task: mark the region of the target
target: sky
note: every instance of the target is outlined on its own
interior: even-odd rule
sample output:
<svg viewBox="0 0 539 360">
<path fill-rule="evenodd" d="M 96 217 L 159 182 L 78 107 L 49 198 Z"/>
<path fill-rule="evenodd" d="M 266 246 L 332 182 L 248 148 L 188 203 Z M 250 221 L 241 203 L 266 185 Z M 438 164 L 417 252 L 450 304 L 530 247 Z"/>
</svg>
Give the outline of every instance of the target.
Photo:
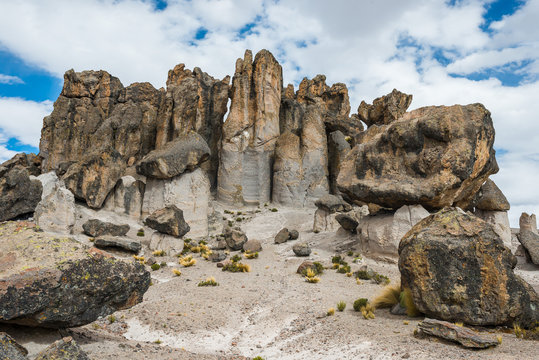
<svg viewBox="0 0 539 360">
<path fill-rule="evenodd" d="M 302 78 L 325 74 L 329 85 L 340 81 L 348 85 L 353 113 L 363 99 L 370 103 L 373 99 L 388 93 L 394 88 L 414 95 L 410 109 L 431 105 L 482 103 L 491 111 L 496 131 L 495 149 L 501 172 L 491 177 L 504 192 L 511 204 L 510 218 L 512 226 L 518 226 L 518 218 L 523 211 L 539 214 L 539 37 L 539 0 L 249 0 L 0 0 L 0 163 L 20 152 L 37 152 L 43 118 L 50 113 L 63 84 L 63 73 L 68 70 L 106 70 L 127 85 L 134 82 L 150 81 L 156 88 L 165 86 L 168 69 L 181 62 L 191 69 L 196 66 L 218 79 L 233 74 L 236 60 L 249 48 L 255 53 L 264 48 L 271 51 L 283 67 L 284 84 L 292 83 L 297 87 Z"/>
</svg>

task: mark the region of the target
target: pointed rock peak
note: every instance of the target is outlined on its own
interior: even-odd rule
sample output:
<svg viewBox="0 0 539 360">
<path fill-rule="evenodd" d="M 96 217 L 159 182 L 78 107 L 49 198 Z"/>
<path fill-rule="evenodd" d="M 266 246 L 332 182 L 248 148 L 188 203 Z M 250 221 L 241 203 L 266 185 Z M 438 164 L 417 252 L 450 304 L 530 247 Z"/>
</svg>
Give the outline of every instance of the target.
<svg viewBox="0 0 539 360">
<path fill-rule="evenodd" d="M 90 71 L 76 72 L 72 69 L 64 73 L 64 84 L 61 95 L 71 98 L 89 97 L 93 98 L 116 97 L 123 88 L 123 86 L 119 79 L 102 70 L 98 71 Z"/>
<path fill-rule="evenodd" d="M 386 95 L 375 99 L 372 105 L 368 104 L 363 100 L 358 108 L 359 117 L 367 126 L 376 125 L 386 125 L 396 120 L 403 115 L 411 104 L 413 96 L 401 92 L 393 88 L 393 91 Z"/>
</svg>

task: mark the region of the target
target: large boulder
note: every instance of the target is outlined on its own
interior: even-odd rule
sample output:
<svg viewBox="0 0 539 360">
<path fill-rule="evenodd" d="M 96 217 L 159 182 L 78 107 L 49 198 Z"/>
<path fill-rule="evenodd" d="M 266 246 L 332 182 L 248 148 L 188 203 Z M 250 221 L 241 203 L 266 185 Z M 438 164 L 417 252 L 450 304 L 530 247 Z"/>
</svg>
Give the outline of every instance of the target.
<svg viewBox="0 0 539 360">
<path fill-rule="evenodd" d="M 473 214 L 492 225 L 494 230 L 502 240 L 505 246 L 511 249 L 512 247 L 512 238 L 511 229 L 510 225 L 509 218 L 507 211 L 497 211 L 483 210 L 476 208 Z"/>
<path fill-rule="evenodd" d="M 366 103 L 362 101 L 358 109 L 358 117 L 369 127 L 373 125 L 386 125 L 398 119 L 406 112 L 412 101 L 413 96 L 401 92 L 393 88 L 393 91 L 386 95 L 375 99 L 372 105 Z"/>
<path fill-rule="evenodd" d="M 404 288 L 410 289 L 414 303 L 418 310 L 430 317 L 454 322 L 458 321 L 473 325 L 506 325 L 511 326 L 515 323 L 525 327 L 532 326 L 539 318 L 539 298 L 533 288 L 512 272 L 517 260 L 505 246 L 490 224 L 457 208 L 446 208 L 416 224 L 403 238 L 399 247 L 399 269 L 401 273 L 401 283 Z"/>
<path fill-rule="evenodd" d="M 66 186 L 78 199 L 85 200 L 88 206 L 92 208 L 101 208 L 110 191 L 114 188 L 118 180 L 121 178 L 126 167 L 125 161 L 121 154 L 109 145 L 104 148 L 95 150 L 86 155 L 82 156 L 80 161 L 71 164 L 62 178 Z"/>
<path fill-rule="evenodd" d="M 226 227 L 223 234 L 227 246 L 232 250 L 236 251 L 242 249 L 244 244 L 248 241 L 246 234 L 238 227 Z"/>
<path fill-rule="evenodd" d="M 71 163 L 78 162 L 94 149 L 112 146 L 126 162 L 133 163 L 155 148 L 156 122 L 159 108 L 164 98 L 164 90 L 156 90 L 150 83 L 135 83 L 127 87 L 123 86 L 119 79 L 104 71 L 89 71 L 77 72 L 70 70 L 64 74 L 64 84 L 61 94 L 55 102 L 53 112 L 43 120 L 42 136 L 40 142 L 40 154 L 43 158 L 43 172 L 54 170 L 62 171 Z"/>
<path fill-rule="evenodd" d="M 481 186 L 479 199 L 476 205 L 477 209 L 488 211 L 507 211 L 510 209 L 510 205 L 505 196 L 495 183 L 491 180 L 487 178 L 487 181 Z"/>
<path fill-rule="evenodd" d="M 243 59 L 238 59 L 232 83 L 230 111 L 227 120 L 223 123 L 218 176 L 217 194 L 219 199 L 229 203 L 240 204 L 247 203 L 258 204 L 270 201 L 272 165 L 276 139 L 280 135 L 279 126 L 279 111 L 281 99 L 282 81 L 282 68 L 270 52 L 262 49 L 253 59 L 251 51 L 247 50 Z"/>
<path fill-rule="evenodd" d="M 337 181 L 339 190 L 354 200 L 365 203 L 373 203 L 384 207 L 396 209 L 404 205 L 419 204 L 428 209 L 437 209 L 452 205 L 467 209 L 473 206 L 473 201 L 481 186 L 490 175 L 498 171 L 493 145 L 494 141 L 494 130 L 489 111 L 480 104 L 471 105 L 437 106 L 425 107 L 406 113 L 388 125 L 373 126 L 363 133 L 360 142 L 347 155 L 341 166 Z"/>
<path fill-rule="evenodd" d="M 37 205 L 41 199 L 42 187 L 40 180 L 30 178 L 32 167 L 28 167 L 26 161 L 27 157 L 16 155 L 14 158 L 0 165 L 0 222 L 12 219 L 22 215 L 33 213 Z"/>
<path fill-rule="evenodd" d="M 357 231 L 359 235 L 361 247 L 363 251 L 382 255 L 397 256 L 398 252 L 399 244 L 402 238 L 413 226 L 426 217 L 430 215 L 421 205 L 414 205 L 410 206 L 403 206 L 394 213 L 381 213 L 374 215 L 361 217 L 358 222 Z"/>
<path fill-rule="evenodd" d="M 539 265 L 539 235 L 531 231 L 526 230 L 522 230 L 516 235 L 519 241 L 528 253 L 531 260 L 534 265 Z"/>
<path fill-rule="evenodd" d="M 88 250 L 75 240 L 68 238 L 59 238 L 45 232 L 34 232 L 31 223 L 10 223 L 5 224 L 0 239 L 0 267 L 2 271 L 0 279 L 0 322 L 52 328 L 76 327 L 93 322 L 99 317 L 104 317 L 118 310 L 129 308 L 139 303 L 150 284 L 150 274 L 138 262 L 126 262 L 114 259 L 94 248 Z"/>
<path fill-rule="evenodd" d="M 210 148 L 210 157 L 209 166 L 204 168 L 208 173 L 213 188 L 216 182 L 223 118 L 227 111 L 227 106 L 230 76 L 226 76 L 223 80 L 216 80 L 199 68 L 195 68 L 191 71 L 185 68 L 184 64 L 179 64 L 168 72 L 167 87 L 164 104 L 160 109 L 157 121 L 156 148 L 160 149 L 167 143 L 178 137 L 193 131 L 202 136 Z"/>
<path fill-rule="evenodd" d="M 170 205 L 154 212 L 145 219 L 145 224 L 149 227 L 161 233 L 171 235 L 177 237 L 181 237 L 190 231 L 190 227 L 185 221 L 183 215 L 183 211 L 174 205 Z"/>
<path fill-rule="evenodd" d="M 189 224 L 190 230 L 189 237 L 196 238 L 208 236 L 208 215 L 210 203 L 210 181 L 208 175 L 200 168 L 192 172 L 186 172 L 181 175 L 168 180 L 152 179 L 147 179 L 146 190 L 144 196 L 142 211 L 143 215 L 147 215 L 155 211 L 170 205 L 175 205 L 183 211 L 185 221 Z"/>
<path fill-rule="evenodd" d="M 202 163 L 209 158 L 210 150 L 204 139 L 197 133 L 192 132 L 187 134 L 182 135 L 167 143 L 162 147 L 151 152 L 144 157 L 137 166 L 137 172 L 148 177 L 160 179 L 168 179 L 179 175 L 187 171 L 192 171 Z"/>
<path fill-rule="evenodd" d="M 352 210 L 352 206 L 342 199 L 342 197 L 330 194 L 325 194 L 325 195 L 316 200 L 315 204 L 318 209 L 324 210 L 330 213 L 341 212 L 347 212 Z"/>
</svg>

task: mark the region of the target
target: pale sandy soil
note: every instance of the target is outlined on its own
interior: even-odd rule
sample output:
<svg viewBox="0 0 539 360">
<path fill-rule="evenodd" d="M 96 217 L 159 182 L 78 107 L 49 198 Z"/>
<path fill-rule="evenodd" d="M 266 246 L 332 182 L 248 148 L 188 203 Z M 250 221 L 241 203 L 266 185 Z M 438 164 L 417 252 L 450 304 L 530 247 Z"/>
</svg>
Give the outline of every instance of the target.
<svg viewBox="0 0 539 360">
<path fill-rule="evenodd" d="M 144 301 L 131 309 L 117 312 L 115 322 L 104 319 L 80 328 L 62 331 L 29 329 L 0 325 L 0 331 L 7 331 L 24 345 L 33 354 L 63 335 L 72 335 L 92 359 L 239 359 L 261 356 L 265 359 L 480 359 L 537 359 L 539 352 L 539 342 L 516 339 L 514 335 L 490 328 L 486 336 L 495 337 L 500 334 L 504 340 L 500 346 L 488 350 L 472 351 L 453 344 L 432 339 L 417 339 L 412 334 L 420 318 L 413 319 L 392 315 L 386 310 L 377 310 L 375 320 L 364 320 L 361 314 L 353 311 L 352 302 L 359 297 L 373 298 L 383 287 L 366 281 L 358 285 L 355 280 L 327 269 L 317 284 L 307 283 L 295 270 L 304 259 L 294 256 L 292 249 L 293 241 L 278 245 L 273 244 L 274 235 L 284 226 L 301 231 L 299 241 L 309 241 L 313 250 L 310 259 L 320 261 L 329 266 L 331 257 L 336 253 L 335 248 L 344 249 L 353 244 L 353 238 L 345 234 L 324 233 L 314 234 L 312 228 L 314 209 L 301 211 L 281 208 L 276 213 L 263 208 L 261 213 L 249 215 L 253 217 L 241 224 L 250 239 L 258 239 L 264 244 L 259 259 L 242 261 L 251 265 L 251 273 L 235 273 L 223 272 L 213 263 L 203 260 L 196 253 L 197 264 L 189 268 L 180 268 L 175 257 L 157 258 L 169 262 L 168 266 L 152 273 L 153 284 L 144 297 Z M 360 264 L 352 264 L 353 271 L 364 263 L 397 282 L 399 277 L 397 265 L 364 259 Z M 526 266 L 517 271 L 538 290 L 539 280 L 537 267 Z M 329 317 L 324 314 L 342 300 L 348 304 L 346 310 Z M 198 282 L 210 276 L 216 277 L 219 287 L 197 287 Z M 170 270 L 174 266 L 182 271 L 181 277 L 175 277 Z M 216 209 L 222 213 L 223 208 L 217 204 Z M 347 262 L 352 263 L 352 258 L 347 256 Z"/>
</svg>

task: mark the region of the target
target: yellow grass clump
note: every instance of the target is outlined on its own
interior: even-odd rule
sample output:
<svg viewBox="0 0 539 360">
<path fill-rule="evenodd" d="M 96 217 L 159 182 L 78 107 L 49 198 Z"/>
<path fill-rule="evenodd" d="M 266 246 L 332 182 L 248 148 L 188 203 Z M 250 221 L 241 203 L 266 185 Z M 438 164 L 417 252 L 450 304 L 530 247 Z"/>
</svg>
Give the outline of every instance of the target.
<svg viewBox="0 0 539 360">
<path fill-rule="evenodd" d="M 372 302 L 372 306 L 377 309 L 382 308 L 388 308 L 392 307 L 400 301 L 400 295 L 401 291 L 400 287 L 400 283 L 395 283 L 397 284 L 388 285 L 384 287 L 378 295 Z"/>
<path fill-rule="evenodd" d="M 177 269 L 176 270 L 175 268 L 171 270 L 174 275 L 179 276 L 181 275 L 181 271 Z"/>
<path fill-rule="evenodd" d="M 186 255 L 188 256 L 180 257 L 179 260 L 179 264 L 185 267 L 189 267 L 195 265 L 196 263 L 196 259 L 193 259 L 191 255 Z"/>
</svg>

